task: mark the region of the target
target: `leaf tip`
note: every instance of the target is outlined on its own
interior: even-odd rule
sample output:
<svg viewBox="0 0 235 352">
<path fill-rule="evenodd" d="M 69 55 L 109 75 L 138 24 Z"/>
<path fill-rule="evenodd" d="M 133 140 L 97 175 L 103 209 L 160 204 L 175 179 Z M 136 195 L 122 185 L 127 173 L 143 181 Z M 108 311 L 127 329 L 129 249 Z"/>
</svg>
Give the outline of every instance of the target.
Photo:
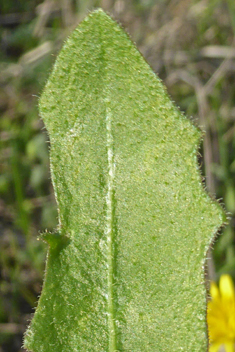
<svg viewBox="0 0 235 352">
<path fill-rule="evenodd" d="M 95 17 L 100 17 L 98 16 L 109 18 L 110 20 L 110 16 L 101 8 L 98 8 L 90 12 L 88 16 L 83 19 L 86 21 L 90 19 L 88 18 Z"/>
</svg>

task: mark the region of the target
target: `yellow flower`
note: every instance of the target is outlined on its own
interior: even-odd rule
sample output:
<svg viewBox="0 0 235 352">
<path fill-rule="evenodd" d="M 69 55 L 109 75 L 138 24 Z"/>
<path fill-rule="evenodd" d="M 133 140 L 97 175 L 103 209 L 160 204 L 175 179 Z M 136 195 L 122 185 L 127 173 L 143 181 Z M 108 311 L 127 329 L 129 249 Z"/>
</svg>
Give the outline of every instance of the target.
<svg viewBox="0 0 235 352">
<path fill-rule="evenodd" d="M 218 352 L 223 345 L 223 351 L 230 352 L 234 352 L 235 334 L 235 292 L 233 282 L 229 275 L 221 275 L 219 283 L 219 289 L 214 282 L 211 282 L 210 291 L 211 299 L 208 303 L 207 314 L 207 318 L 209 337 L 210 346 L 209 347 L 209 352 Z"/>
</svg>

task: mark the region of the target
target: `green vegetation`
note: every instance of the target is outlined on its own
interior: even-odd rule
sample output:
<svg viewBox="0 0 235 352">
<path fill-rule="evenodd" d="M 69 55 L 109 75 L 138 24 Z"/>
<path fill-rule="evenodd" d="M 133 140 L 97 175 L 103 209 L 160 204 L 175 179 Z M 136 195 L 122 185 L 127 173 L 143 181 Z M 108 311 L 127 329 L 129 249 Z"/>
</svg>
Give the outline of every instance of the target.
<svg viewBox="0 0 235 352">
<path fill-rule="evenodd" d="M 214 245 L 214 261 L 209 262 L 209 278 L 217 279 L 220 273 L 229 273 L 234 277 L 235 254 L 234 237 L 235 190 L 234 125 L 234 43 L 234 20 L 235 16 L 233 2 L 217 0 L 197 1 L 148 1 L 83 1 L 75 2 L 65 1 L 57 2 L 19 1 L 5 0 L 1 2 L 0 17 L 1 46 L 0 57 L 0 108 L 1 114 L 0 123 L 1 145 L 0 205 L 1 227 L 0 246 L 1 250 L 0 261 L 1 268 L 0 295 L 0 343 L 2 351 L 21 351 L 22 334 L 41 290 L 46 246 L 41 241 L 37 241 L 38 232 L 46 229 L 53 230 L 57 224 L 57 213 L 50 179 L 47 147 L 45 143 L 48 139 L 37 111 L 37 101 L 51 68 L 54 58 L 67 34 L 84 16 L 92 7 L 101 6 L 107 10 L 123 23 L 148 62 L 164 81 L 171 96 L 185 113 L 193 118 L 206 132 L 199 162 L 202 166 L 206 185 L 213 195 L 224 199 L 225 207 L 231 214 L 231 221 L 224 234 Z"/>
<path fill-rule="evenodd" d="M 197 351 L 206 349 L 206 293 L 203 284 L 205 255 L 212 240 L 223 221 L 222 209 L 204 192 L 197 163 L 197 148 L 201 133 L 172 105 L 162 85 L 123 31 L 114 21 L 101 10 L 97 10 L 87 17 L 67 40 L 57 59 L 52 73 L 40 100 L 40 112 L 49 133 L 51 144 L 50 154 L 52 179 L 58 204 L 59 226 L 56 234 L 45 234 L 49 249 L 44 286 L 35 315 L 25 338 L 25 346 L 31 351 L 65 352 L 86 351 Z"/>
</svg>

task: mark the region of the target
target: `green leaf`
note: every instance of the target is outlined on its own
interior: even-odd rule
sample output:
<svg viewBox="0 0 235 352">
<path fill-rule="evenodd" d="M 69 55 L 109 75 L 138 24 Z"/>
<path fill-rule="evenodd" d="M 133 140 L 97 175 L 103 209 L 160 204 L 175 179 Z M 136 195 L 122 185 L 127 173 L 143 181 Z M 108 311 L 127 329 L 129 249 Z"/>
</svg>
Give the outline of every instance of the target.
<svg viewBox="0 0 235 352">
<path fill-rule="evenodd" d="M 25 337 L 25 346 L 32 352 L 51 352 L 92 351 L 97 352 L 138 351 L 205 351 L 207 346 L 206 329 L 206 294 L 204 284 L 204 266 L 206 253 L 213 237 L 224 220 L 224 215 L 219 205 L 208 196 L 203 188 L 197 162 L 197 150 L 201 135 L 198 129 L 172 104 L 161 82 L 155 75 L 123 30 L 101 9 L 90 14 L 72 34 L 65 44 L 56 62 L 52 73 L 40 100 L 40 111 L 50 135 L 51 147 L 51 173 L 58 205 L 59 223 L 57 234 L 46 234 L 43 238 L 49 242 L 49 248 L 44 285 L 34 317 Z"/>
</svg>

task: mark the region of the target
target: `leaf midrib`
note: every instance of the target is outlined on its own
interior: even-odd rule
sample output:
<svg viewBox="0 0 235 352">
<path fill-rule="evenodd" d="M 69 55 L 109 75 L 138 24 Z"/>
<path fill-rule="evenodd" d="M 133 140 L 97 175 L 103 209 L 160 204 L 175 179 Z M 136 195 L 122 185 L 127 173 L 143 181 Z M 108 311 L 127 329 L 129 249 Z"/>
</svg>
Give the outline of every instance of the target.
<svg viewBox="0 0 235 352">
<path fill-rule="evenodd" d="M 107 241 L 107 268 L 108 266 L 107 279 L 107 303 L 108 325 L 109 338 L 108 345 L 108 352 L 113 352 L 117 351 L 117 339 L 115 319 L 114 285 L 115 260 L 114 245 L 114 238 L 115 234 L 114 223 L 115 222 L 114 215 L 114 184 L 115 170 L 114 155 L 113 146 L 112 123 L 112 114 L 110 106 L 111 101 L 110 96 L 109 88 L 107 82 L 107 70 L 102 70 L 104 80 L 103 81 L 104 87 L 103 85 L 104 100 L 106 115 L 106 144 L 107 150 L 108 172 L 107 183 L 106 206 L 106 216 L 105 233 Z M 102 57 L 104 64 L 103 68 L 107 65 L 105 48 L 103 51 L 103 45 L 102 30 L 101 32 L 100 38 L 101 42 L 101 49 Z"/>
<path fill-rule="evenodd" d="M 110 109 L 106 107 L 106 126 L 107 146 L 108 168 L 108 180 L 107 184 L 106 207 L 107 211 L 106 216 L 106 227 L 107 243 L 107 247 L 108 281 L 108 317 L 109 339 L 109 352 L 113 352 L 117 350 L 116 345 L 117 345 L 116 336 L 115 318 L 114 305 L 114 294 L 113 290 L 114 284 L 114 248 L 113 244 L 114 240 L 114 231 L 113 227 L 114 223 L 113 204 L 113 191 L 114 171 L 115 173 L 114 166 L 113 144 L 112 127 L 112 115 Z"/>
</svg>

